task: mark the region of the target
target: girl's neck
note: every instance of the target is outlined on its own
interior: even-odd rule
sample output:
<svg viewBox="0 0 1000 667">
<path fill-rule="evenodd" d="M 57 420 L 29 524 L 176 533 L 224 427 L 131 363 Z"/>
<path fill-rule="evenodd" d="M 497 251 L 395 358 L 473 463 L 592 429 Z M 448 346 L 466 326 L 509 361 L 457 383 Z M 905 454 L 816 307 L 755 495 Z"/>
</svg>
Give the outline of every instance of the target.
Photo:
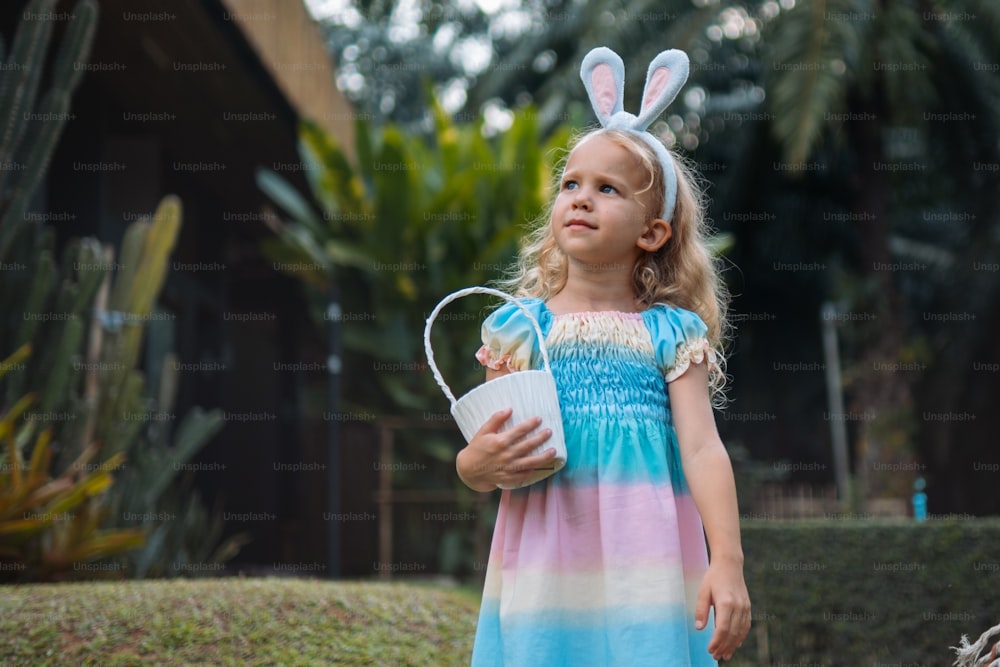
<svg viewBox="0 0 1000 667">
<path fill-rule="evenodd" d="M 558 314 L 574 312 L 603 311 L 638 312 L 644 309 L 643 305 L 635 296 L 630 273 L 624 275 L 620 272 L 580 271 L 570 265 L 566 284 L 560 292 L 548 300 L 549 309 Z"/>
</svg>

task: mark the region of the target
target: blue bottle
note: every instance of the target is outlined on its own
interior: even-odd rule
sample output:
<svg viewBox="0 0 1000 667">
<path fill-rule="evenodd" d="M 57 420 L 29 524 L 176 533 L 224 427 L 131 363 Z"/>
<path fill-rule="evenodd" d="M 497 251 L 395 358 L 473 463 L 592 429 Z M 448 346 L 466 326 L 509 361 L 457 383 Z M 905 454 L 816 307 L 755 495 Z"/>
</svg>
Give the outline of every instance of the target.
<svg viewBox="0 0 1000 667">
<path fill-rule="evenodd" d="M 927 494 L 923 491 L 926 485 L 925 480 L 921 477 L 914 479 L 914 488 L 915 492 L 912 497 L 913 513 L 915 521 L 920 522 L 927 520 Z"/>
</svg>

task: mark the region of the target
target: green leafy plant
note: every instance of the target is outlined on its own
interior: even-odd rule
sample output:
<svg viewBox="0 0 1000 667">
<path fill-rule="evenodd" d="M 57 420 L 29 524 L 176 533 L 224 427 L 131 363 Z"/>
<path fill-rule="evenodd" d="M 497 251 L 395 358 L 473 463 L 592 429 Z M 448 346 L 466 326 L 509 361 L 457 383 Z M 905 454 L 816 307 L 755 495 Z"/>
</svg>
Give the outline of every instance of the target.
<svg viewBox="0 0 1000 667">
<path fill-rule="evenodd" d="M 4 255 L 19 230 L 23 232 L 23 225 L 15 224 L 23 219 L 33 195 L 41 181 L 68 115 L 71 94 L 79 82 L 83 71 L 74 64 L 86 60 L 93 40 L 98 14 L 97 5 L 91 0 L 82 0 L 73 8 L 71 20 L 59 48 L 52 71 L 50 87 L 39 103 L 37 95 L 44 73 L 42 66 L 50 43 L 55 21 L 48 18 L 53 15 L 58 0 L 31 0 L 26 7 L 9 52 L 0 38 L 0 60 L 6 64 L 0 75 L 0 163 L 14 166 L 0 171 L 0 256 Z"/>
<path fill-rule="evenodd" d="M 37 409 L 16 436 L 16 449 L 23 450 L 44 423 L 52 449 L 44 459 L 54 471 L 81 465 L 116 473 L 117 483 L 109 489 L 101 514 L 87 517 L 108 527 L 129 529 L 150 537 L 139 549 L 115 553 L 119 559 L 109 570 L 139 576 L 170 576 L 180 574 L 171 563 L 232 558 L 244 538 L 236 537 L 220 545 L 222 526 L 218 511 L 211 517 L 180 475 L 185 465 L 223 426 L 222 412 L 194 409 L 183 417 L 174 432 L 140 417 L 155 411 L 171 411 L 177 380 L 169 375 L 170 365 L 165 363 L 157 398 L 146 397 L 144 375 L 137 369 L 143 336 L 165 278 L 169 257 L 181 224 L 180 200 L 167 196 L 150 220 L 135 221 L 126 231 L 120 260 L 116 263 L 111 249 L 90 238 L 69 243 L 62 262 L 63 281 L 52 257 L 53 235 L 42 227 L 20 239 L 33 241 L 12 246 L 8 257 L 20 270 L 0 277 L 30 283 L 31 289 L 13 291 L 2 307 L 12 314 L 5 321 L 18 323 L 10 338 L 34 340 L 41 351 L 39 358 L 10 366 L 11 373 L 0 382 L 8 401 L 20 391 L 30 390 Z M 41 567 L 30 570 L 32 576 L 47 576 Z M 111 274 L 112 267 L 119 267 L 114 281 Z"/>
<path fill-rule="evenodd" d="M 57 262 L 53 230 L 31 219 L 27 209 L 40 183 L 68 115 L 70 97 L 84 70 L 73 65 L 87 60 L 96 24 L 98 6 L 91 0 L 82 0 L 75 5 L 48 78 L 43 67 L 53 31 L 55 0 L 33 0 L 27 4 L 8 55 L 0 38 L 0 59 L 6 63 L 0 72 L 0 162 L 17 167 L 0 170 L 0 299 L 0 350 L 19 349 L 30 341 L 36 353 L 11 367 L 0 382 L 0 404 L 21 405 L 22 396 L 31 395 L 32 419 L 19 426 L 12 442 L 19 455 L 46 433 L 38 464 L 47 463 L 46 471 L 71 469 L 74 464 L 117 473 L 99 522 L 118 528 L 142 528 L 151 538 L 126 566 L 137 574 L 171 572 L 154 564 L 185 558 L 217 547 L 222 523 L 209 515 L 179 477 L 179 469 L 224 425 L 221 411 L 193 410 L 181 420 L 175 432 L 149 427 L 148 421 L 136 417 L 157 408 L 170 411 L 176 387 L 167 392 L 163 380 L 156 401 L 146 395 L 145 377 L 137 368 L 145 332 L 165 280 L 168 263 L 181 225 L 181 202 L 175 197 L 164 198 L 151 220 L 135 221 L 126 231 L 117 263 L 113 249 L 92 238 L 70 240 Z M 182 521 L 135 521 L 124 517 L 159 517 L 177 514 L 160 509 L 167 506 L 178 508 Z M 219 546 L 218 555 L 233 554 L 239 540 Z M 50 87 L 38 101 L 38 92 L 44 80 Z M 123 456 L 130 462 L 118 469 Z"/>
<path fill-rule="evenodd" d="M 174 563 L 208 563 L 233 557 L 244 539 L 241 535 L 219 544 L 223 524 L 217 515 L 209 518 L 197 494 L 191 492 L 180 475 L 186 464 L 225 425 L 221 410 L 193 409 L 182 418 L 175 431 L 136 415 L 172 414 L 177 388 L 176 372 L 169 356 L 163 363 L 157 396 L 147 396 L 144 375 L 136 369 L 146 325 L 154 316 L 155 303 L 165 281 L 168 261 L 181 226 L 182 209 L 178 198 L 166 196 L 150 219 L 137 221 L 129 227 L 123 240 L 118 272 L 113 281 L 107 274 L 95 302 L 102 305 L 93 323 L 85 368 L 89 376 L 84 383 L 84 403 L 89 409 L 83 433 L 94 433 L 102 444 L 101 457 L 109 458 L 126 452 L 131 462 L 112 494 L 115 520 L 125 526 L 141 526 L 150 536 L 143 549 L 127 554 L 124 568 L 134 576 L 171 576 L 191 570 L 177 570 Z"/>
<path fill-rule="evenodd" d="M 198 493 L 191 488 L 191 476 L 180 473 L 206 442 L 224 426 L 220 413 L 195 407 L 182 420 L 174 434 L 162 427 L 147 429 L 141 445 L 130 447 L 129 470 L 117 487 L 113 500 L 116 514 L 127 518 L 125 524 L 144 526 L 149 535 L 145 546 L 124 555 L 126 569 L 136 578 L 218 573 L 215 568 L 234 557 L 248 539 L 243 533 L 221 540 L 224 525 L 219 512 L 208 513 Z M 177 375 L 171 354 L 164 362 L 156 405 L 160 413 L 172 413 L 177 389 Z"/>
<path fill-rule="evenodd" d="M 142 530 L 108 530 L 99 528 L 107 514 L 107 492 L 112 483 L 111 471 L 119 467 L 125 458 L 120 453 L 98 465 L 91 464 L 98 452 L 98 447 L 91 445 L 70 465 L 53 478 L 49 473 L 52 456 L 51 429 L 44 429 L 37 435 L 29 458 L 22 457 L 16 435 L 19 430 L 26 431 L 24 417 L 32 417 L 30 409 L 38 396 L 29 393 L 6 410 L 0 420 L 0 440 L 4 445 L 4 453 L 0 460 L 0 562 L 6 565 L 0 572 L 0 579 L 45 579 L 69 576 L 82 564 L 110 557 L 142 545 L 146 537 Z M 23 362 L 30 354 L 30 344 L 26 344 L 0 364 L 0 378 Z"/>
<path fill-rule="evenodd" d="M 355 144 L 350 151 L 309 121 L 300 128 L 300 153 L 313 197 L 320 211 L 282 177 L 266 168 L 257 173 L 259 185 L 290 217 L 262 247 L 276 268 L 304 282 L 313 300 L 313 316 L 318 323 L 341 318 L 345 347 L 352 353 L 344 372 L 359 381 L 351 398 L 366 409 L 387 412 L 428 409 L 440 404 L 423 361 L 422 330 L 427 313 L 443 295 L 460 287 L 488 282 L 501 276 L 514 257 L 524 224 L 542 214 L 557 148 L 567 145 L 568 129 L 562 128 L 547 138 L 540 136 L 537 113 L 530 107 L 514 112 L 510 127 L 491 141 L 484 136 L 482 124 L 456 125 L 440 107 L 435 106 L 433 132 L 428 136 L 410 134 L 395 126 L 373 127 L 362 119 L 355 123 Z M 459 350 L 468 351 L 477 338 L 483 304 L 457 304 L 446 326 L 438 328 L 442 347 L 457 353 L 441 360 L 442 371 L 459 383 L 478 383 L 481 374 Z M 342 288 L 342 313 L 326 313 L 328 290 L 333 283 Z M 363 367 L 388 370 L 364 374 Z"/>
</svg>

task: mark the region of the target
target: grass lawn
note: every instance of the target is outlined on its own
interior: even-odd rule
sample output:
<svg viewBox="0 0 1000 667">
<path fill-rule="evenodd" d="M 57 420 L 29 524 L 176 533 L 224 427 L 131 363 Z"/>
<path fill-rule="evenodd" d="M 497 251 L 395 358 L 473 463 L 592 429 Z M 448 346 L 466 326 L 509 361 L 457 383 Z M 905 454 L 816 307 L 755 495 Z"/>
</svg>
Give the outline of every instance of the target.
<svg viewBox="0 0 1000 667">
<path fill-rule="evenodd" d="M 0 590 L 0 664 L 174 665 L 178 664 L 397 665 L 430 666 L 469 665 L 478 601 L 471 594 L 428 585 L 277 578 L 208 579 L 16 585 Z"/>
</svg>

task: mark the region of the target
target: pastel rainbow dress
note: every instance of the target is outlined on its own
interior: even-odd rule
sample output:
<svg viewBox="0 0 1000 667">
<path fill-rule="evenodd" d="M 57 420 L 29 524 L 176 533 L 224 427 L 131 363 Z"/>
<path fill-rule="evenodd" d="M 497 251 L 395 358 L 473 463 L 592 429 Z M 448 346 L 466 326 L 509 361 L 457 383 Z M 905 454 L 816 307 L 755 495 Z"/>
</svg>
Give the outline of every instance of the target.
<svg viewBox="0 0 1000 667">
<path fill-rule="evenodd" d="M 472 659 L 473 667 L 699 667 L 718 664 L 706 651 L 715 623 L 700 631 L 694 629 L 695 600 L 708 562 L 703 526 L 683 475 L 677 439 L 670 412 L 667 383 L 683 374 L 691 363 L 716 362 L 702 320 L 692 312 L 661 303 L 641 313 L 589 312 L 554 315 L 540 299 L 521 299 L 542 326 L 559 395 L 568 455 L 567 465 L 552 477 L 526 487 L 502 492 L 488 564 Z M 541 366 L 536 335 L 527 317 L 510 303 L 492 313 L 483 324 L 483 347 L 476 356 L 484 365 L 516 371 Z"/>
</svg>

